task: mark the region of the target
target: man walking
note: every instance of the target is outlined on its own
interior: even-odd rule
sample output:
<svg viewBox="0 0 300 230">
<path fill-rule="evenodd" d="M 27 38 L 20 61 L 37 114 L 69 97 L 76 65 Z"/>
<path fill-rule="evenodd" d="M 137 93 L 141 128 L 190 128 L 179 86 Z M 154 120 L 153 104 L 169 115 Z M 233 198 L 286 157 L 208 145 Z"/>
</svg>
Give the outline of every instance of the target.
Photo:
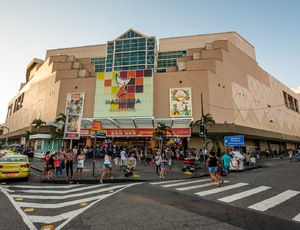
<svg viewBox="0 0 300 230">
<path fill-rule="evenodd" d="M 229 151 L 224 155 L 222 156 L 221 161 L 222 159 L 224 169 L 226 173 L 227 178 L 228 177 L 230 172 L 230 167 L 232 159 L 230 155 L 229 156 Z"/>
</svg>

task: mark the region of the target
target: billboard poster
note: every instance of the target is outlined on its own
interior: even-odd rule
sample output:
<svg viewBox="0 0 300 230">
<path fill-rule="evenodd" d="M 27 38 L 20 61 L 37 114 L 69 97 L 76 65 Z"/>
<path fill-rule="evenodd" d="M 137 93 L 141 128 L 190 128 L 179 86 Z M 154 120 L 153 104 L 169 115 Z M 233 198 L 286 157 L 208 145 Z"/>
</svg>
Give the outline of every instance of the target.
<svg viewBox="0 0 300 230">
<path fill-rule="evenodd" d="M 191 88 L 170 88 L 169 92 L 170 100 L 170 117 L 188 117 L 192 116 L 192 107 L 191 92 Z"/>
<path fill-rule="evenodd" d="M 153 70 L 129 70 L 127 71 L 103 72 L 97 73 L 95 100 L 94 111 L 94 117 L 105 117 L 144 116 L 153 116 Z"/>
<path fill-rule="evenodd" d="M 84 93 L 69 93 L 67 94 L 66 107 L 66 120 L 64 136 L 65 139 L 79 139 L 80 137 L 81 119 L 82 119 L 84 100 Z"/>
</svg>

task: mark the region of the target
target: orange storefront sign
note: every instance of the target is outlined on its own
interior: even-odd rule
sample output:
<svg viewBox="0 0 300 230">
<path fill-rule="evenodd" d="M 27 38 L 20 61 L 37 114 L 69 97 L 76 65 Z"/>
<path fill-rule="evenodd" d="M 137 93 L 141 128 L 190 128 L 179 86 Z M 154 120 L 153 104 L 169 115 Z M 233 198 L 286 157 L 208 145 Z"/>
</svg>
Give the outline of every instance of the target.
<svg viewBox="0 0 300 230">
<path fill-rule="evenodd" d="M 101 129 L 101 121 L 93 121 L 92 124 L 92 130 L 95 131 L 100 131 Z"/>
<path fill-rule="evenodd" d="M 155 130 L 156 129 L 101 129 L 103 130 L 98 130 L 107 134 L 105 135 L 108 137 L 152 137 Z M 185 137 L 190 137 L 191 135 L 191 129 L 189 128 L 173 128 L 172 130 L 174 134 L 172 135 L 174 136 Z M 93 132 L 93 130 L 91 129 L 81 129 L 81 136 L 91 136 Z M 172 136 L 171 134 L 166 135 L 168 136 Z"/>
</svg>

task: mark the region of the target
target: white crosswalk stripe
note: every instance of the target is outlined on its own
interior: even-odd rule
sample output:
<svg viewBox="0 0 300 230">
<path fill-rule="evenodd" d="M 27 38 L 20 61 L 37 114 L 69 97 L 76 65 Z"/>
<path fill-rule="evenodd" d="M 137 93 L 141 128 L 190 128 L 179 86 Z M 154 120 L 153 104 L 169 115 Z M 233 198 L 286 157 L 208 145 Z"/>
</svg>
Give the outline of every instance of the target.
<svg viewBox="0 0 300 230">
<path fill-rule="evenodd" d="M 254 209 L 260 211 L 265 211 L 289 199 L 290 199 L 300 193 L 300 192 L 291 190 L 288 190 L 275 196 L 270 198 L 263 201 L 250 206 L 247 208 Z"/>
<path fill-rule="evenodd" d="M 200 192 L 195 193 L 196 195 L 203 196 L 219 193 L 229 190 L 237 188 L 248 185 L 250 184 L 246 183 L 240 182 L 242 183 L 239 183 L 235 184 L 222 187 L 220 187 L 217 189 L 213 189 Z"/>
<path fill-rule="evenodd" d="M 229 203 L 247 198 L 251 196 L 271 189 L 271 187 L 267 186 L 259 186 L 254 188 L 248 189 L 249 183 L 242 182 L 228 185 L 229 181 L 224 181 L 225 185 L 217 188 L 206 182 L 211 180 L 209 179 L 201 179 L 199 180 L 194 180 L 188 181 L 184 180 L 172 181 L 167 181 L 150 183 L 151 185 L 155 185 L 160 186 L 166 188 L 172 188 L 178 191 L 187 192 L 190 190 L 194 194 L 202 197 L 212 195 L 218 195 L 222 196 L 223 192 L 232 190 L 237 189 L 246 189 L 245 191 L 233 193 L 230 195 L 224 197 L 217 198 L 217 200 L 225 203 Z M 270 198 L 268 198 L 262 201 L 249 206 L 244 208 L 252 209 L 263 212 L 268 210 L 300 194 L 300 191 L 287 190 Z M 300 222 L 300 213 L 291 219 L 294 221 Z M 208 186 L 211 189 L 207 189 Z"/>
<path fill-rule="evenodd" d="M 227 203 L 231 202 L 247 197 L 258 193 L 266 190 L 271 188 L 272 187 L 264 186 L 260 186 L 256 188 L 255 188 L 242 192 L 238 193 L 225 197 L 218 199 L 219 200 Z"/>
<path fill-rule="evenodd" d="M 211 187 L 212 185 L 210 183 L 206 183 L 204 184 L 196 185 L 184 187 L 178 188 L 176 188 L 176 190 L 181 191 L 185 191 L 195 189 L 207 187 Z M 224 183 L 228 183 L 228 181 L 224 181 Z"/>
<path fill-rule="evenodd" d="M 55 226 L 56 230 L 62 228 L 74 218 L 81 213 L 100 201 L 125 189 L 135 185 L 142 184 L 140 183 L 131 183 L 133 184 L 107 185 L 86 185 L 82 184 L 78 185 L 35 186 L 20 185 L 4 186 L 0 186 L 1 190 L 8 198 L 22 217 L 25 224 L 31 229 L 36 230 L 35 224 L 54 224 L 58 222 L 62 222 L 59 226 Z M 39 215 L 34 211 L 30 213 L 25 213 L 26 208 L 30 208 L 33 210 L 46 210 L 50 209 L 55 211 L 49 213 L 54 214 L 50 216 L 44 215 Z M 68 207 L 70 211 L 66 212 L 64 211 L 64 207 Z M 68 201 L 62 202 L 57 202 L 57 200 L 64 200 L 69 199 Z M 26 200 L 32 201 L 27 203 Z M 70 210 L 71 207 L 74 210 Z"/>
</svg>

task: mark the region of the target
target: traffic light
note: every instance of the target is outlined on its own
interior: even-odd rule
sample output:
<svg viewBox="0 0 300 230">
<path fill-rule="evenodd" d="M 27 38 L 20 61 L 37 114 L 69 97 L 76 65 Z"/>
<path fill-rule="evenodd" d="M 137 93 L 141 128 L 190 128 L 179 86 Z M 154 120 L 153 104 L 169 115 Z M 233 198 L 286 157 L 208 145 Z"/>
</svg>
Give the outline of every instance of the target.
<svg viewBox="0 0 300 230">
<path fill-rule="evenodd" d="M 199 136 L 204 137 L 206 134 L 205 125 L 204 124 L 200 124 Z"/>
</svg>

